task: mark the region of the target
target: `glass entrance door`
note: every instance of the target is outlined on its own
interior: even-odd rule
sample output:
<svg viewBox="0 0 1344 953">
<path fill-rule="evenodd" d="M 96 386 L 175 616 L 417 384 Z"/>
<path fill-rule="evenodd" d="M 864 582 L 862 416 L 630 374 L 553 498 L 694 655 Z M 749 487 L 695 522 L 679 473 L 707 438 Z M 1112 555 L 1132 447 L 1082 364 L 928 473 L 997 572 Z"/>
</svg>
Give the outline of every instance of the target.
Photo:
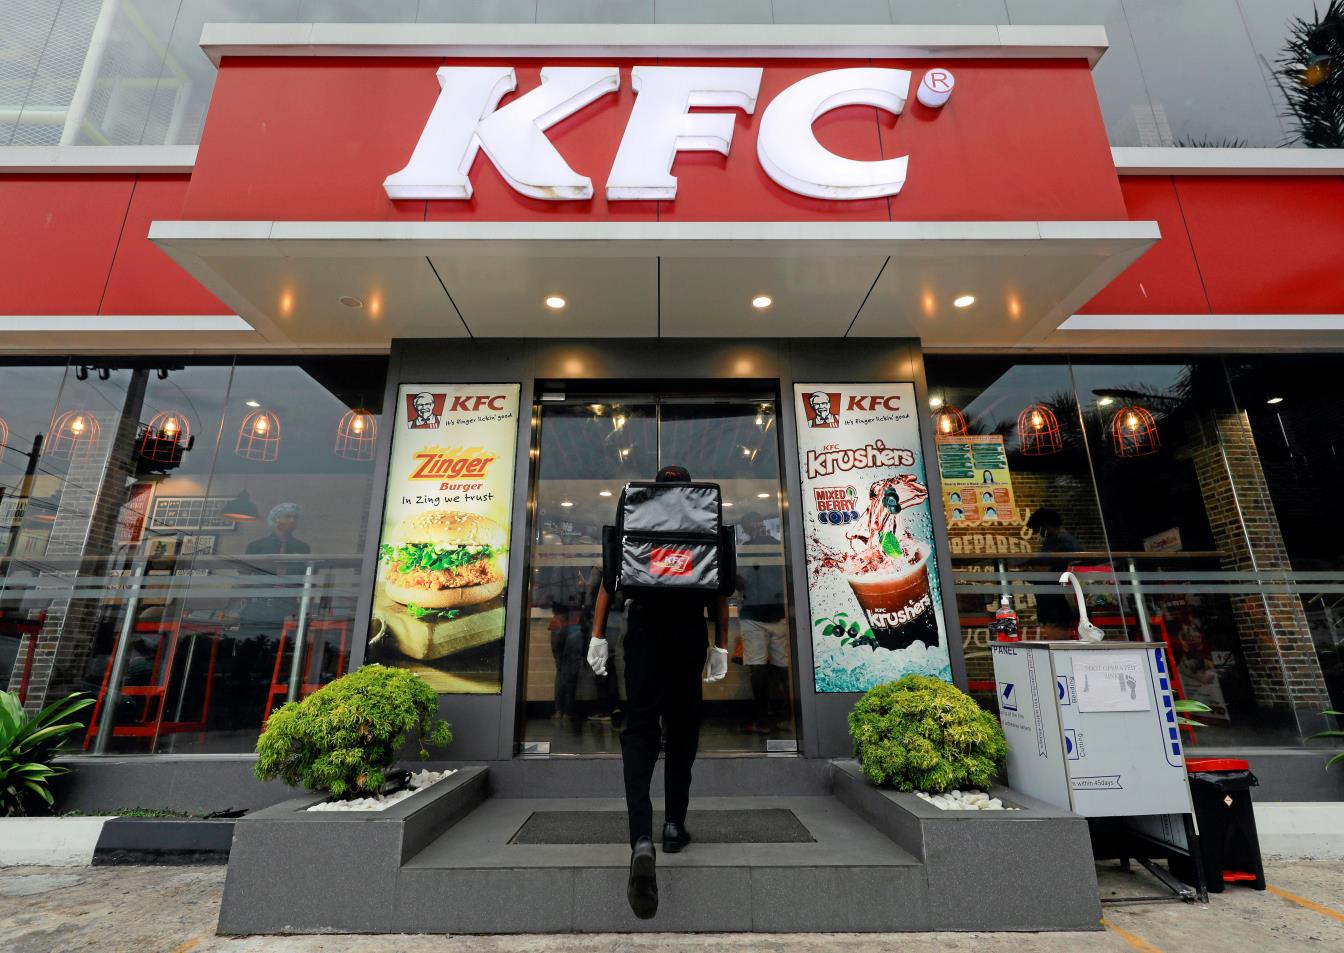
<svg viewBox="0 0 1344 953">
<path fill-rule="evenodd" d="M 606 626 L 611 652 L 606 678 L 596 678 L 586 664 L 593 605 L 601 574 L 601 526 L 614 522 L 616 501 L 626 481 L 652 479 L 660 465 L 684 465 L 697 481 L 717 482 L 723 487 L 726 523 L 737 527 L 738 577 L 731 610 L 728 677 L 706 686 L 701 752 L 793 751 L 796 747 L 791 611 L 781 501 L 782 489 L 774 395 L 631 394 L 567 394 L 563 401 L 539 402 L 534 447 L 537 463 L 531 503 L 530 582 L 525 651 L 524 714 L 520 736 L 523 753 L 578 754 L 617 753 L 623 720 L 625 611 L 617 603 Z"/>
</svg>

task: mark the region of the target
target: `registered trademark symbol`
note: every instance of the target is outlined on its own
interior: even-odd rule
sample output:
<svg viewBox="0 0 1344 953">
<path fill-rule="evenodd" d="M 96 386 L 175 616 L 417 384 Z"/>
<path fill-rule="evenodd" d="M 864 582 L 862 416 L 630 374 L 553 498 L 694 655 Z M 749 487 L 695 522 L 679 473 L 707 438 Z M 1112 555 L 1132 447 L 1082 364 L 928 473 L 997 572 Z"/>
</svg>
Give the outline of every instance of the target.
<svg viewBox="0 0 1344 953">
<path fill-rule="evenodd" d="M 949 99 L 955 86 L 955 78 L 950 70 L 943 68 L 931 68 L 925 73 L 917 91 L 917 99 L 922 105 L 932 108 L 941 108 Z"/>
</svg>

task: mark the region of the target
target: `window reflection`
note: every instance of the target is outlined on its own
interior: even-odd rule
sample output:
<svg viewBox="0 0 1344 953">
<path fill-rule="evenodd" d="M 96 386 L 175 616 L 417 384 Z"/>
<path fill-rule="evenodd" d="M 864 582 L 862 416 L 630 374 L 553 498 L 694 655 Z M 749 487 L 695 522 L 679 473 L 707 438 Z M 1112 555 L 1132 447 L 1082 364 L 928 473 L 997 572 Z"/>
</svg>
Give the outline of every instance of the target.
<svg viewBox="0 0 1344 953">
<path fill-rule="evenodd" d="M 1015 364 L 1002 361 L 932 358 L 927 363 L 957 593 L 971 685 L 989 697 L 991 669 L 984 646 L 993 605 L 1006 593 L 1016 605 L 1024 638 L 1074 639 L 1079 606 L 1056 581 L 1065 569 L 1082 578 L 1089 617 L 1112 638 L 1165 644 L 1175 665 L 1177 695 L 1206 703 L 1212 710 L 1186 740 L 1199 745 L 1293 743 L 1315 726 L 1313 713 L 1330 706 L 1339 655 L 1328 573 L 1304 586 L 1289 540 L 1321 539 L 1319 519 L 1285 524 L 1277 511 L 1311 495 L 1259 445 L 1288 447 L 1290 431 L 1281 418 L 1293 380 L 1321 380 L 1327 373 L 1260 375 L 1260 362 L 1248 363 L 1238 378 L 1252 410 L 1240 412 L 1233 404 L 1223 361 L 1109 363 L 1092 360 Z M 1307 452 L 1320 462 L 1332 456 L 1328 438 Z"/>
<path fill-rule="evenodd" d="M 123 365 L 73 363 L 69 369 L 7 368 L 0 386 L 12 438 L 40 449 L 35 467 L 25 454 L 7 448 L 0 464 L 7 500 L 0 498 L 7 533 L 5 561 L 0 567 L 0 660 L 10 685 L 19 682 L 31 708 L 78 689 L 97 699 L 82 744 L 88 752 L 250 751 L 272 705 L 306 694 L 345 671 L 352 645 L 373 460 L 335 453 L 342 417 L 357 407 L 375 415 L 385 367 L 379 359 L 289 363 Z M 272 415 L 264 436 L 281 439 L 262 457 L 239 452 L 256 404 Z"/>
<path fill-rule="evenodd" d="M 617 752 L 624 696 L 624 602 L 617 599 L 606 628 L 610 654 L 607 678 L 595 678 L 584 662 L 601 571 L 601 526 L 613 523 L 615 504 L 626 481 L 651 479 L 661 465 L 684 465 L 697 481 L 718 482 L 724 490 L 724 523 L 737 526 L 739 575 L 731 606 L 729 676 L 705 689 L 705 715 L 701 745 L 706 750 L 750 750 L 794 741 L 791 645 L 780 499 L 781 486 L 774 398 L 585 395 L 539 404 L 525 690 L 527 719 L 522 732 L 523 746 L 542 744 L 551 752 Z"/>
</svg>

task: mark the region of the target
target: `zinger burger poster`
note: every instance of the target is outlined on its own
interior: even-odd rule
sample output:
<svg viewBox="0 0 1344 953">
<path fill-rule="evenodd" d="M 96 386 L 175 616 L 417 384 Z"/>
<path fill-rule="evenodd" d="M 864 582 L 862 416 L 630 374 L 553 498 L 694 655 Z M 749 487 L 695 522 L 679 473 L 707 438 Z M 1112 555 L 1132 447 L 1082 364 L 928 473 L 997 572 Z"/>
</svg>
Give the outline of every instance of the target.
<svg viewBox="0 0 1344 953">
<path fill-rule="evenodd" d="M 403 384 L 399 390 L 374 600 L 373 636 L 368 660 L 414 671 L 440 693 L 497 693 L 501 692 L 508 550 L 520 392 L 519 384 Z"/>
</svg>

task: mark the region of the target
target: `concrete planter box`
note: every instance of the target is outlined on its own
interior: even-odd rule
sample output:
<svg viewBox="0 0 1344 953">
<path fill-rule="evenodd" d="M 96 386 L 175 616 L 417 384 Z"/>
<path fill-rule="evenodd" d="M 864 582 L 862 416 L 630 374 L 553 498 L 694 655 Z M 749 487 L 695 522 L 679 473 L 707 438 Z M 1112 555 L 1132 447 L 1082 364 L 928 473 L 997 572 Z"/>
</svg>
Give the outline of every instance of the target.
<svg viewBox="0 0 1344 953">
<path fill-rule="evenodd" d="M 1101 909 L 1087 820 L 996 785 L 990 792 L 1016 811 L 944 811 L 911 794 L 878 788 L 865 778 L 854 760 L 833 763 L 834 793 L 843 803 L 925 864 L 932 927 L 936 930 L 1100 930 Z"/>
<path fill-rule="evenodd" d="M 126 864 L 221 864 L 228 861 L 235 819 L 127 817 L 114 817 L 108 819 L 102 830 L 92 860 L 94 866 Z"/>
<path fill-rule="evenodd" d="M 296 798 L 243 817 L 235 823 L 218 928 L 219 934 L 399 932 L 395 899 L 401 865 L 477 806 L 487 794 L 487 768 L 468 767 L 379 812 L 306 812 L 307 808 L 326 799 L 317 795 Z"/>
</svg>

